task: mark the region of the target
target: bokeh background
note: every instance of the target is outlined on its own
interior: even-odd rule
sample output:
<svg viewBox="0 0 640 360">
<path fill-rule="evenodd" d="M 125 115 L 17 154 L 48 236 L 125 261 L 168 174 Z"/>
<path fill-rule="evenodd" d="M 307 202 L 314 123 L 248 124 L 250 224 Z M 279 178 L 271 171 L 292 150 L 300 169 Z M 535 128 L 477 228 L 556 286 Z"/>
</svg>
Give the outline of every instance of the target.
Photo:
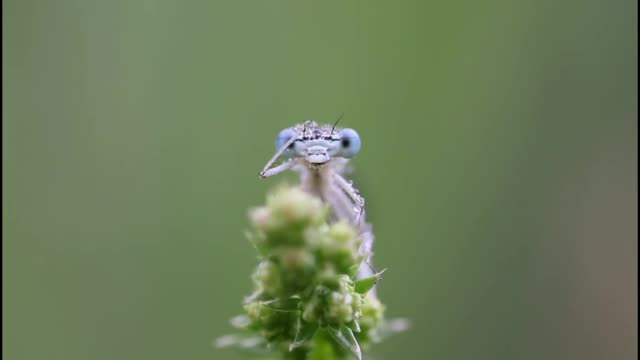
<svg viewBox="0 0 640 360">
<path fill-rule="evenodd" d="M 343 112 L 342 124 L 359 130 L 364 146 L 355 162 L 355 180 L 365 197 L 377 237 L 376 265 L 389 268 L 378 289 L 390 315 L 410 318 L 412 329 L 377 346 L 369 355 L 377 359 L 629 359 L 637 355 L 637 4 L 634 0 L 412 1 L 57 1 L 3 0 L 3 356 L 13 360 L 40 359 L 246 359 L 245 354 L 212 348 L 212 340 L 231 331 L 227 319 L 241 312 L 241 299 L 249 292 L 256 253 L 244 236 L 247 208 L 262 203 L 268 190 L 283 181 L 295 181 L 295 174 L 259 181 L 257 173 L 272 154 L 275 136 L 281 129 L 307 119 L 331 123 Z"/>
</svg>

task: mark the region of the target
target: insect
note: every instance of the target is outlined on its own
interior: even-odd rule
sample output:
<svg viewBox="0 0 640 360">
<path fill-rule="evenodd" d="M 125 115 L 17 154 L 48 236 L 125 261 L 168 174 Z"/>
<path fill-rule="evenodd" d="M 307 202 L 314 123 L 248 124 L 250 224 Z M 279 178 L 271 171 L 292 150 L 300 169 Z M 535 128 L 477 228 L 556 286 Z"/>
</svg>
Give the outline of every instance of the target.
<svg viewBox="0 0 640 360">
<path fill-rule="evenodd" d="M 358 153 L 361 147 L 361 139 L 355 130 L 347 128 L 336 128 L 336 124 L 332 125 L 319 125 L 314 121 L 308 120 L 301 124 L 282 130 L 276 138 L 276 152 L 258 175 L 262 178 L 271 177 L 287 170 L 292 169 L 300 173 L 302 189 L 319 197 L 331 206 L 333 221 L 346 220 L 358 228 L 362 242 L 360 253 L 365 256 L 365 261 L 358 271 L 358 277 L 362 278 L 375 274 L 370 262 L 374 237 L 371 229 L 371 225 L 365 222 L 365 201 L 351 181 L 347 181 L 341 174 L 345 171 L 348 161 Z M 274 167 L 274 163 L 280 158 L 284 161 Z"/>
</svg>

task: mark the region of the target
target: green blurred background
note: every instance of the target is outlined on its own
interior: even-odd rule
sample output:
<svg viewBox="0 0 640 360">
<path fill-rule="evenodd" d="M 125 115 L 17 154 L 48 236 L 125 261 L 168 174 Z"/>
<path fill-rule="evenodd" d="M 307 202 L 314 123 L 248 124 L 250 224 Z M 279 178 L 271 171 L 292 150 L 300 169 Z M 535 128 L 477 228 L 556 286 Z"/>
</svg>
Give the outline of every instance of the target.
<svg viewBox="0 0 640 360">
<path fill-rule="evenodd" d="M 249 293 L 256 253 L 244 236 L 247 208 L 263 203 L 267 191 L 284 180 L 295 181 L 295 174 L 259 181 L 257 173 L 272 154 L 275 136 L 281 129 L 307 119 L 331 123 L 343 112 L 342 125 L 358 129 L 364 146 L 355 162 L 355 180 L 365 197 L 376 234 L 376 265 L 389 268 L 378 289 L 390 315 L 410 318 L 412 329 L 375 347 L 370 356 L 376 359 L 627 359 L 637 355 L 637 3 L 631 0 L 417 1 L 24 1 L 3 1 L 3 354 L 8 359 L 246 359 L 244 354 L 212 348 L 212 339 L 232 331 L 227 319 L 241 312 L 241 299 Z"/>
</svg>

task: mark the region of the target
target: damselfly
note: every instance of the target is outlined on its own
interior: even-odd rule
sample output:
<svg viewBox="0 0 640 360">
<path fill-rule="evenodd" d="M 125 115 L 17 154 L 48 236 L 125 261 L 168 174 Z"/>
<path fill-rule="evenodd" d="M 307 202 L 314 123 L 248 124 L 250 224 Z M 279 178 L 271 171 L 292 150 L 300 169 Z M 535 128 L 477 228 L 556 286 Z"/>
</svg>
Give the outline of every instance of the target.
<svg viewBox="0 0 640 360">
<path fill-rule="evenodd" d="M 351 181 L 347 181 L 342 175 L 349 160 L 359 152 L 361 145 L 360 137 L 355 130 L 347 128 L 341 129 L 333 125 L 319 125 L 315 122 L 310 120 L 293 127 L 282 130 L 276 138 L 276 152 L 258 175 L 262 178 L 273 176 L 287 170 L 292 169 L 300 173 L 302 189 L 316 195 L 331 206 L 333 221 L 345 220 L 358 228 L 362 240 L 361 253 L 366 259 L 358 274 L 359 278 L 373 275 L 374 272 L 370 264 L 374 237 L 371 229 L 371 225 L 365 222 L 364 199 L 353 185 Z M 283 162 L 274 167 L 274 163 L 280 158 Z"/>
</svg>

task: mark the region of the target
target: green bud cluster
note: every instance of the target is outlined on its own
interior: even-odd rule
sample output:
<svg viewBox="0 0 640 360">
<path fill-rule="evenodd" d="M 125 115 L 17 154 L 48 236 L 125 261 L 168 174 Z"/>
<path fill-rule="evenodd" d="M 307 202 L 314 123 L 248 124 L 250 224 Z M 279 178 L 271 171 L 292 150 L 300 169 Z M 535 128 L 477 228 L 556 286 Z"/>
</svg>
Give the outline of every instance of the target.
<svg viewBox="0 0 640 360">
<path fill-rule="evenodd" d="M 257 335 L 260 340 L 255 342 L 269 349 L 282 352 L 284 358 L 307 359 L 313 351 L 315 341 L 319 339 L 330 340 L 335 359 L 348 358 L 352 353 L 361 359 L 361 349 L 378 340 L 377 332 L 383 321 L 384 307 L 370 290 L 377 279 L 353 279 L 364 258 L 359 252 L 361 241 L 355 228 L 346 222 L 327 223 L 330 209 L 319 199 L 297 188 L 281 187 L 269 195 L 265 206 L 250 210 L 252 229 L 248 236 L 260 254 L 260 261 L 252 277 L 255 290 L 244 302 L 245 315 L 235 321 L 237 326 Z"/>
</svg>

